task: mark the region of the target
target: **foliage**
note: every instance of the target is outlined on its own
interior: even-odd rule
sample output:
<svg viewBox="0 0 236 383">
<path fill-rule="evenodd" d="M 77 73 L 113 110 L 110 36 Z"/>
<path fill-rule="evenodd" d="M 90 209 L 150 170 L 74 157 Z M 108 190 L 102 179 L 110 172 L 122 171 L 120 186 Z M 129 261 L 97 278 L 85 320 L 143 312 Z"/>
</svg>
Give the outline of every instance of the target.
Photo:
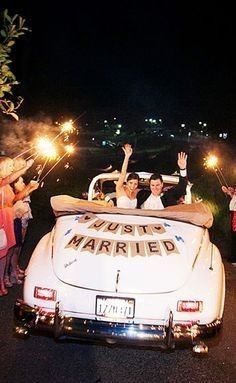
<svg viewBox="0 0 236 383">
<path fill-rule="evenodd" d="M 10 115 L 17 120 L 19 119 L 16 111 L 22 103 L 23 99 L 22 97 L 18 97 L 15 105 L 13 101 L 9 100 L 9 95 L 12 95 L 12 87 L 19 84 L 10 68 L 12 61 L 10 58 L 13 46 L 18 38 L 26 33 L 29 29 L 25 25 L 25 19 L 20 16 L 16 14 L 12 17 L 9 16 L 7 8 L 0 14 L 2 28 L 0 31 L 0 106 L 2 113 Z"/>
<path fill-rule="evenodd" d="M 229 198 L 221 191 L 221 187 L 218 180 L 214 174 L 206 174 L 197 179 L 193 180 L 193 186 L 191 190 L 192 192 L 193 200 L 196 201 L 200 199 L 209 207 L 213 215 L 214 219 L 213 225 L 210 231 L 212 238 L 214 243 L 218 245 L 221 250 L 223 243 L 228 243 L 230 235 L 229 204 Z"/>
</svg>

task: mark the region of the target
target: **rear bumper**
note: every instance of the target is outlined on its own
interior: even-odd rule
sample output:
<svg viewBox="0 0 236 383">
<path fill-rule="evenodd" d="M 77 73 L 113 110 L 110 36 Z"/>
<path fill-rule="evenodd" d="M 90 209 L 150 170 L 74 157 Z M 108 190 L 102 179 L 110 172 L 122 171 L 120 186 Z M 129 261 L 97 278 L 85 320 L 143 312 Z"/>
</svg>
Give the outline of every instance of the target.
<svg viewBox="0 0 236 383">
<path fill-rule="evenodd" d="M 221 325 L 221 320 L 216 320 L 208 325 L 201 325 L 189 323 L 174 323 L 172 312 L 170 312 L 167 322 L 163 325 L 136 324 L 109 322 L 104 321 L 83 319 L 74 317 L 64 316 L 60 315 L 59 303 L 56 304 L 55 312 L 51 313 L 46 313 L 37 307 L 31 307 L 18 299 L 15 304 L 14 309 L 15 331 L 19 334 L 27 335 L 34 331 L 46 331 L 52 333 L 56 339 L 70 338 L 105 341 L 117 343 L 135 344 L 145 346 L 159 346 L 162 348 L 170 349 L 174 348 L 176 343 L 182 342 L 186 342 L 193 345 L 197 339 L 212 336 L 218 331 Z"/>
</svg>

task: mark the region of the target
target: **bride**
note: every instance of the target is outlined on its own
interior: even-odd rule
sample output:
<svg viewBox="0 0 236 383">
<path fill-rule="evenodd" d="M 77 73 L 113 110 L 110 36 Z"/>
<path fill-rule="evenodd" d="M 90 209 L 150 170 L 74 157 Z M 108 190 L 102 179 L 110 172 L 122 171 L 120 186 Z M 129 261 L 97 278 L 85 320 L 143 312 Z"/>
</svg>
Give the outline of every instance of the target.
<svg viewBox="0 0 236 383">
<path fill-rule="evenodd" d="M 125 155 L 120 175 L 116 185 L 116 189 L 117 207 L 124 208 L 128 208 L 133 209 L 137 207 L 137 194 L 139 190 L 138 188 L 139 182 L 139 178 L 138 174 L 134 173 L 130 173 L 125 183 L 126 176 L 129 159 L 133 152 L 132 146 L 126 143 L 122 149 L 124 151 Z"/>
</svg>

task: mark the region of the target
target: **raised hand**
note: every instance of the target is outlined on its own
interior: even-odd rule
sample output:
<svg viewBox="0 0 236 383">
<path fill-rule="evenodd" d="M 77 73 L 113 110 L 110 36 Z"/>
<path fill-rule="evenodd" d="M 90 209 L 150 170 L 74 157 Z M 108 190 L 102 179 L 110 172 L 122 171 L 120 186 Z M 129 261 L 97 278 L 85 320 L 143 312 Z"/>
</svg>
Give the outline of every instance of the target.
<svg viewBox="0 0 236 383">
<path fill-rule="evenodd" d="M 232 187 L 221 186 L 223 187 L 221 188 L 224 193 L 228 195 L 232 198 L 235 193 L 236 193 L 236 189 Z"/>
<path fill-rule="evenodd" d="M 26 168 L 28 169 L 33 165 L 34 161 L 35 160 L 31 159 L 27 161 Z"/>
<path fill-rule="evenodd" d="M 180 169 L 181 170 L 186 169 L 187 165 L 187 154 L 185 152 L 182 152 L 178 153 L 178 159 L 177 163 Z"/>
<path fill-rule="evenodd" d="M 116 184 L 116 194 L 117 192 L 119 197 L 119 193 L 124 191 L 124 184 L 127 172 L 128 165 L 130 156 L 132 155 L 133 151 L 132 146 L 129 144 L 125 144 L 122 148 L 123 152 L 124 150 L 125 155 L 122 166 L 120 175 L 118 180 Z"/>
<path fill-rule="evenodd" d="M 32 191 L 38 189 L 39 185 L 39 183 L 37 181 L 33 180 L 32 179 L 29 183 L 30 189 Z"/>
<path fill-rule="evenodd" d="M 132 155 L 133 151 L 132 146 L 129 144 L 125 144 L 122 148 L 122 149 L 124 152 L 126 157 L 128 157 L 128 158 Z"/>
</svg>

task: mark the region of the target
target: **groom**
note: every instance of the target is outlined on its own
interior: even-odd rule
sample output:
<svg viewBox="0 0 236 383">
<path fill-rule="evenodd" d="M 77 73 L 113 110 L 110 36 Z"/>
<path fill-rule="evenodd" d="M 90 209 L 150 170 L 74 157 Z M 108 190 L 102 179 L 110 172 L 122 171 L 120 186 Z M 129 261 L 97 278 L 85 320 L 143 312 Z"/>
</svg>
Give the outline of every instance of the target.
<svg viewBox="0 0 236 383">
<path fill-rule="evenodd" d="M 168 206 L 175 205 L 177 204 L 180 197 L 186 194 L 187 178 L 187 172 L 186 168 L 187 164 L 187 155 L 183 152 L 178 153 L 178 154 L 178 159 L 177 163 L 180 169 L 180 173 L 179 182 L 176 186 L 164 192 L 163 193 L 163 189 L 164 183 L 161 175 L 156 173 L 152 174 L 149 180 L 150 191 L 146 190 L 140 190 L 137 196 L 138 201 L 137 206 L 138 208 L 147 209 L 151 209 L 155 210 L 158 209 L 162 209 Z"/>
</svg>

